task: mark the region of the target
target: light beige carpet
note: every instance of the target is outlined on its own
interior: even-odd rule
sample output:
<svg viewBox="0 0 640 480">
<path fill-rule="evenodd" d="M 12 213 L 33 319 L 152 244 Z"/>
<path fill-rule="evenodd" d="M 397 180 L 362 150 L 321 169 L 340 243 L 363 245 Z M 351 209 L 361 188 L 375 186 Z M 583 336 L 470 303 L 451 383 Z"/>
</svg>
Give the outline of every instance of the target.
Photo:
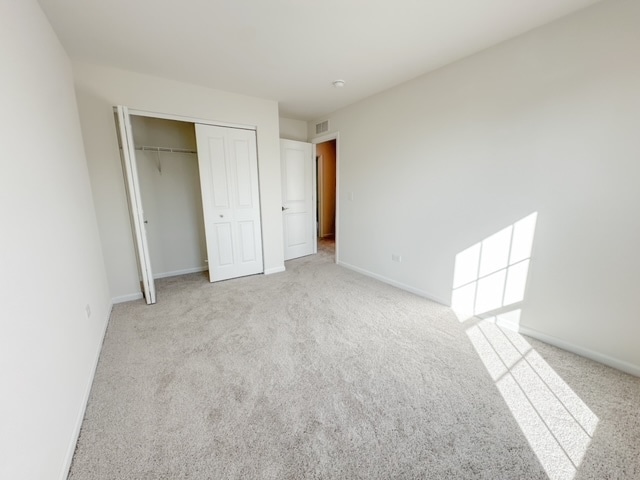
<svg viewBox="0 0 640 480">
<path fill-rule="evenodd" d="M 107 479 L 586 479 L 640 478 L 640 380 L 590 361 L 475 320 L 461 324 L 449 309 L 334 265 L 329 249 L 318 254 L 288 262 L 284 273 L 209 284 L 203 275 L 195 274 L 158 281 L 158 305 L 147 306 L 141 301 L 114 306 L 69 479 Z"/>
</svg>

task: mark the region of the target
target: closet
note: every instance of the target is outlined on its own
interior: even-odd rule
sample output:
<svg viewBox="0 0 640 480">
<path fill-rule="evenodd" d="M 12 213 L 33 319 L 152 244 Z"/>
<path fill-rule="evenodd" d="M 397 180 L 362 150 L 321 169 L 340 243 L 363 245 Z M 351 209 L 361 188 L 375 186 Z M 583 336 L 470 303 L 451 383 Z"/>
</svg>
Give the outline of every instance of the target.
<svg viewBox="0 0 640 480">
<path fill-rule="evenodd" d="M 141 289 L 147 304 L 156 303 L 155 278 L 165 277 L 207 270 L 211 282 L 264 272 L 256 135 L 255 128 L 204 121 L 191 121 L 187 118 L 132 110 L 118 105 L 114 111 Z"/>
<path fill-rule="evenodd" d="M 141 198 L 152 270 L 155 279 L 207 270 L 206 243 L 194 124 L 186 122 L 132 115 L 131 121 L 136 157 Z"/>
</svg>

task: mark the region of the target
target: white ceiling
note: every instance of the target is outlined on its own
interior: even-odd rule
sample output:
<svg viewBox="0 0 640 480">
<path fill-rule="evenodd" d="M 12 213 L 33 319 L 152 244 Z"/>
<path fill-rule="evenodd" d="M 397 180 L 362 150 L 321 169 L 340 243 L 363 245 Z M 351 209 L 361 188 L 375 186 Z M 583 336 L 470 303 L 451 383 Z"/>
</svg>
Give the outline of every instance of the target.
<svg viewBox="0 0 640 480">
<path fill-rule="evenodd" d="M 238 0 L 38 0 L 72 59 L 116 67 L 230 91 L 279 101 L 281 116 L 305 120 L 316 119 L 347 105 L 587 6 L 600 0 Z M 343 89 L 335 89 L 330 84 L 338 77 L 347 81 Z"/>
</svg>

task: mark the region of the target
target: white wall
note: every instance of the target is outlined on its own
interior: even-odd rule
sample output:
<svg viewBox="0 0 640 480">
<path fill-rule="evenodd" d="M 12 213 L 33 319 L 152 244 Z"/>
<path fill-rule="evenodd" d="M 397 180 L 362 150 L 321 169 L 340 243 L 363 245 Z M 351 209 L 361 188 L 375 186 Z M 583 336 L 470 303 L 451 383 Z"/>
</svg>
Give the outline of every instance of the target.
<svg viewBox="0 0 640 480">
<path fill-rule="evenodd" d="M 111 291 L 116 301 L 136 298 L 140 291 L 134 250 L 112 108 L 120 103 L 134 109 L 258 127 L 257 136 L 265 273 L 284 270 L 282 235 L 278 107 L 276 102 L 219 91 L 151 76 L 105 67 L 75 63 L 74 68 L 79 109 L 87 158 Z"/>
<path fill-rule="evenodd" d="M 64 479 L 70 464 L 111 305 L 81 135 L 70 62 L 35 0 L 0 0 L 0 146 L 0 220 L 2 227 L 0 238 L 0 479 Z M 87 319 L 85 305 L 90 305 L 91 316 Z"/>
<path fill-rule="evenodd" d="M 280 138 L 285 139 L 307 142 L 307 124 L 305 121 L 292 119 L 283 117 L 279 117 Z"/>
<path fill-rule="evenodd" d="M 640 323 L 638 319 L 640 283 L 640 143 L 637 138 L 640 126 L 640 1 L 626 0 L 602 3 L 330 115 L 331 129 L 340 132 L 340 257 L 343 262 L 449 304 L 451 297 L 455 254 L 535 211 L 539 212 L 532 261 L 521 323 L 528 331 L 640 375 Z M 391 253 L 402 254 L 402 263 L 392 262 Z M 310 139 L 314 122 L 309 123 Z"/>
<path fill-rule="evenodd" d="M 137 150 L 136 157 L 141 195 L 153 274 L 157 278 L 204 270 L 206 266 L 206 241 L 197 155 L 188 153 L 143 151 Z M 132 115 L 131 120 L 135 147 L 150 146 L 191 150 L 196 151 L 195 125 L 190 123 Z"/>
</svg>

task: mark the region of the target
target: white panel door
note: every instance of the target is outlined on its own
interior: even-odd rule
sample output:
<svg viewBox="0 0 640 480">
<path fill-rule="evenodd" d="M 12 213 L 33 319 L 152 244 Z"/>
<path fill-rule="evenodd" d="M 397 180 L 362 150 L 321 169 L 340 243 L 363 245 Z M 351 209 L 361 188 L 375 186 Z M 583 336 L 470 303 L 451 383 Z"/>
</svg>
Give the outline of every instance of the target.
<svg viewBox="0 0 640 480">
<path fill-rule="evenodd" d="M 315 253 L 317 249 L 316 227 L 315 174 L 312 144 L 290 140 L 280 139 L 281 158 L 284 244 L 284 259 L 288 260 Z"/>
<path fill-rule="evenodd" d="M 156 304 L 156 295 L 154 279 L 152 273 L 147 236 L 144 220 L 144 215 L 141 198 L 132 128 L 127 107 L 116 106 L 116 120 L 121 149 L 121 156 L 130 211 L 140 275 L 143 293 L 147 304 Z"/>
<path fill-rule="evenodd" d="M 196 124 L 196 135 L 205 227 L 210 280 L 211 282 L 255 274 L 263 272 L 263 264 L 256 140 L 255 131 L 206 125 Z"/>
</svg>

